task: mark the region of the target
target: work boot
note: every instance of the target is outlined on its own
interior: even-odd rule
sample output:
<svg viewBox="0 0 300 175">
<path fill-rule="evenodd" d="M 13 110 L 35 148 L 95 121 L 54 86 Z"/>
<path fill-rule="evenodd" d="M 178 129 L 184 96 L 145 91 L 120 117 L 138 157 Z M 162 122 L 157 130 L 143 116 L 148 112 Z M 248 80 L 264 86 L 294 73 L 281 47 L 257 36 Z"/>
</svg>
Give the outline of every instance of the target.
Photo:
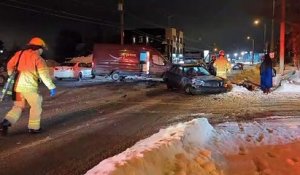
<svg viewBox="0 0 300 175">
<path fill-rule="evenodd" d="M 28 131 L 30 134 L 34 134 L 41 133 L 42 129 L 40 128 L 38 129 L 28 129 Z"/>
<path fill-rule="evenodd" d="M 4 119 L 0 124 L 0 130 L 1 134 L 5 136 L 6 134 L 7 136 L 8 128 L 9 126 L 10 128 L 11 124 L 7 119 Z"/>
</svg>

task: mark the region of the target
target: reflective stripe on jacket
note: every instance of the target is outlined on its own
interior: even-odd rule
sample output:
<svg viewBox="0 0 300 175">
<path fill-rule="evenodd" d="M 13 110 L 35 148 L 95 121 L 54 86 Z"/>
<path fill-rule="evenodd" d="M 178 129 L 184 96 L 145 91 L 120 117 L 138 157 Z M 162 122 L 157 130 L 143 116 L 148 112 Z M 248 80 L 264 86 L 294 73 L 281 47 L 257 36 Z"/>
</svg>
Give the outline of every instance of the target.
<svg viewBox="0 0 300 175">
<path fill-rule="evenodd" d="M 35 50 L 27 49 L 29 50 L 22 51 L 18 51 L 10 60 L 7 65 L 8 74 L 10 75 L 14 69 L 21 53 L 22 52 L 22 54 L 20 58 L 18 68 L 17 68 L 19 73 L 18 78 L 16 82 L 15 91 L 18 92 L 37 92 L 38 90 L 38 79 L 40 78 L 43 82 L 48 88 L 49 89 L 54 89 L 55 87 L 50 76 L 48 68 L 45 61 L 38 53 L 38 51 L 33 51 Z"/>
</svg>

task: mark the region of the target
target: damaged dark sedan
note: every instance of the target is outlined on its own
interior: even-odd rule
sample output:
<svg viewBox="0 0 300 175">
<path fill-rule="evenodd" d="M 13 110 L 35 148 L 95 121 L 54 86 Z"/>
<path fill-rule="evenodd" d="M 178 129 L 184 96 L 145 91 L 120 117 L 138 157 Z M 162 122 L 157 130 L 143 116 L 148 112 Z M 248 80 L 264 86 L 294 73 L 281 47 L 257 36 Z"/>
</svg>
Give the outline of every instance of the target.
<svg viewBox="0 0 300 175">
<path fill-rule="evenodd" d="M 194 65 L 183 64 L 179 65 L 173 65 L 166 73 L 164 77 L 164 80 L 166 84 L 168 89 L 180 89 L 184 90 L 187 94 L 191 94 L 193 95 L 198 94 L 219 93 L 226 92 L 227 90 L 227 85 L 226 80 L 222 79 L 222 78 L 211 75 L 207 69 L 200 65 Z"/>
</svg>

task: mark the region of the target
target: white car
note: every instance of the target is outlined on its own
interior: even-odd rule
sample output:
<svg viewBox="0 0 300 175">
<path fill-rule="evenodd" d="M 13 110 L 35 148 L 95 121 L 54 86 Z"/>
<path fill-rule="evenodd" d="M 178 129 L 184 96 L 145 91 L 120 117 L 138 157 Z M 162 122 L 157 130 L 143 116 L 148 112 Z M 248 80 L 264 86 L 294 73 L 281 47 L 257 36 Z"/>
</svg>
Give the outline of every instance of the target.
<svg viewBox="0 0 300 175">
<path fill-rule="evenodd" d="M 88 63 L 78 62 L 74 63 L 68 62 L 67 63 L 63 63 L 59 66 L 55 66 L 54 69 L 54 77 L 59 80 L 73 78 L 74 79 L 80 80 L 84 78 L 95 78 L 95 75 L 93 75 L 92 70 L 92 63 Z"/>
</svg>

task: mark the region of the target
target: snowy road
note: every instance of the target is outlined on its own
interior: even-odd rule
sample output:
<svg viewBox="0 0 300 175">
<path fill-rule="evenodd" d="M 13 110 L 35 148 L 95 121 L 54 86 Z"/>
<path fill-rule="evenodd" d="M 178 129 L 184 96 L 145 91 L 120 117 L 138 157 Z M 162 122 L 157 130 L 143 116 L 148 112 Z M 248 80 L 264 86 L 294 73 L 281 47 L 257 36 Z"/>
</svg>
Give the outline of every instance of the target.
<svg viewBox="0 0 300 175">
<path fill-rule="evenodd" d="M 205 117 L 213 124 L 221 123 L 225 121 L 250 121 L 256 118 L 262 118 L 270 116 L 300 116 L 300 94 L 276 93 L 269 95 L 265 95 L 260 92 L 231 92 L 226 94 L 199 96 L 188 96 L 180 92 L 167 90 L 163 84 L 131 83 L 113 83 L 96 85 L 89 87 L 59 87 L 57 96 L 53 98 L 48 97 L 48 91 L 43 88 L 44 100 L 44 110 L 42 122 L 44 132 L 39 135 L 27 135 L 26 130 L 28 111 L 27 109 L 20 121 L 12 127 L 7 137 L 0 137 L 0 174 L 83 174 L 102 160 L 121 152 L 135 143 L 157 132 L 161 129 L 175 123 L 189 121 L 194 118 Z M 0 115 L 4 116 L 11 105 L 10 101 L 0 104 Z"/>
</svg>

